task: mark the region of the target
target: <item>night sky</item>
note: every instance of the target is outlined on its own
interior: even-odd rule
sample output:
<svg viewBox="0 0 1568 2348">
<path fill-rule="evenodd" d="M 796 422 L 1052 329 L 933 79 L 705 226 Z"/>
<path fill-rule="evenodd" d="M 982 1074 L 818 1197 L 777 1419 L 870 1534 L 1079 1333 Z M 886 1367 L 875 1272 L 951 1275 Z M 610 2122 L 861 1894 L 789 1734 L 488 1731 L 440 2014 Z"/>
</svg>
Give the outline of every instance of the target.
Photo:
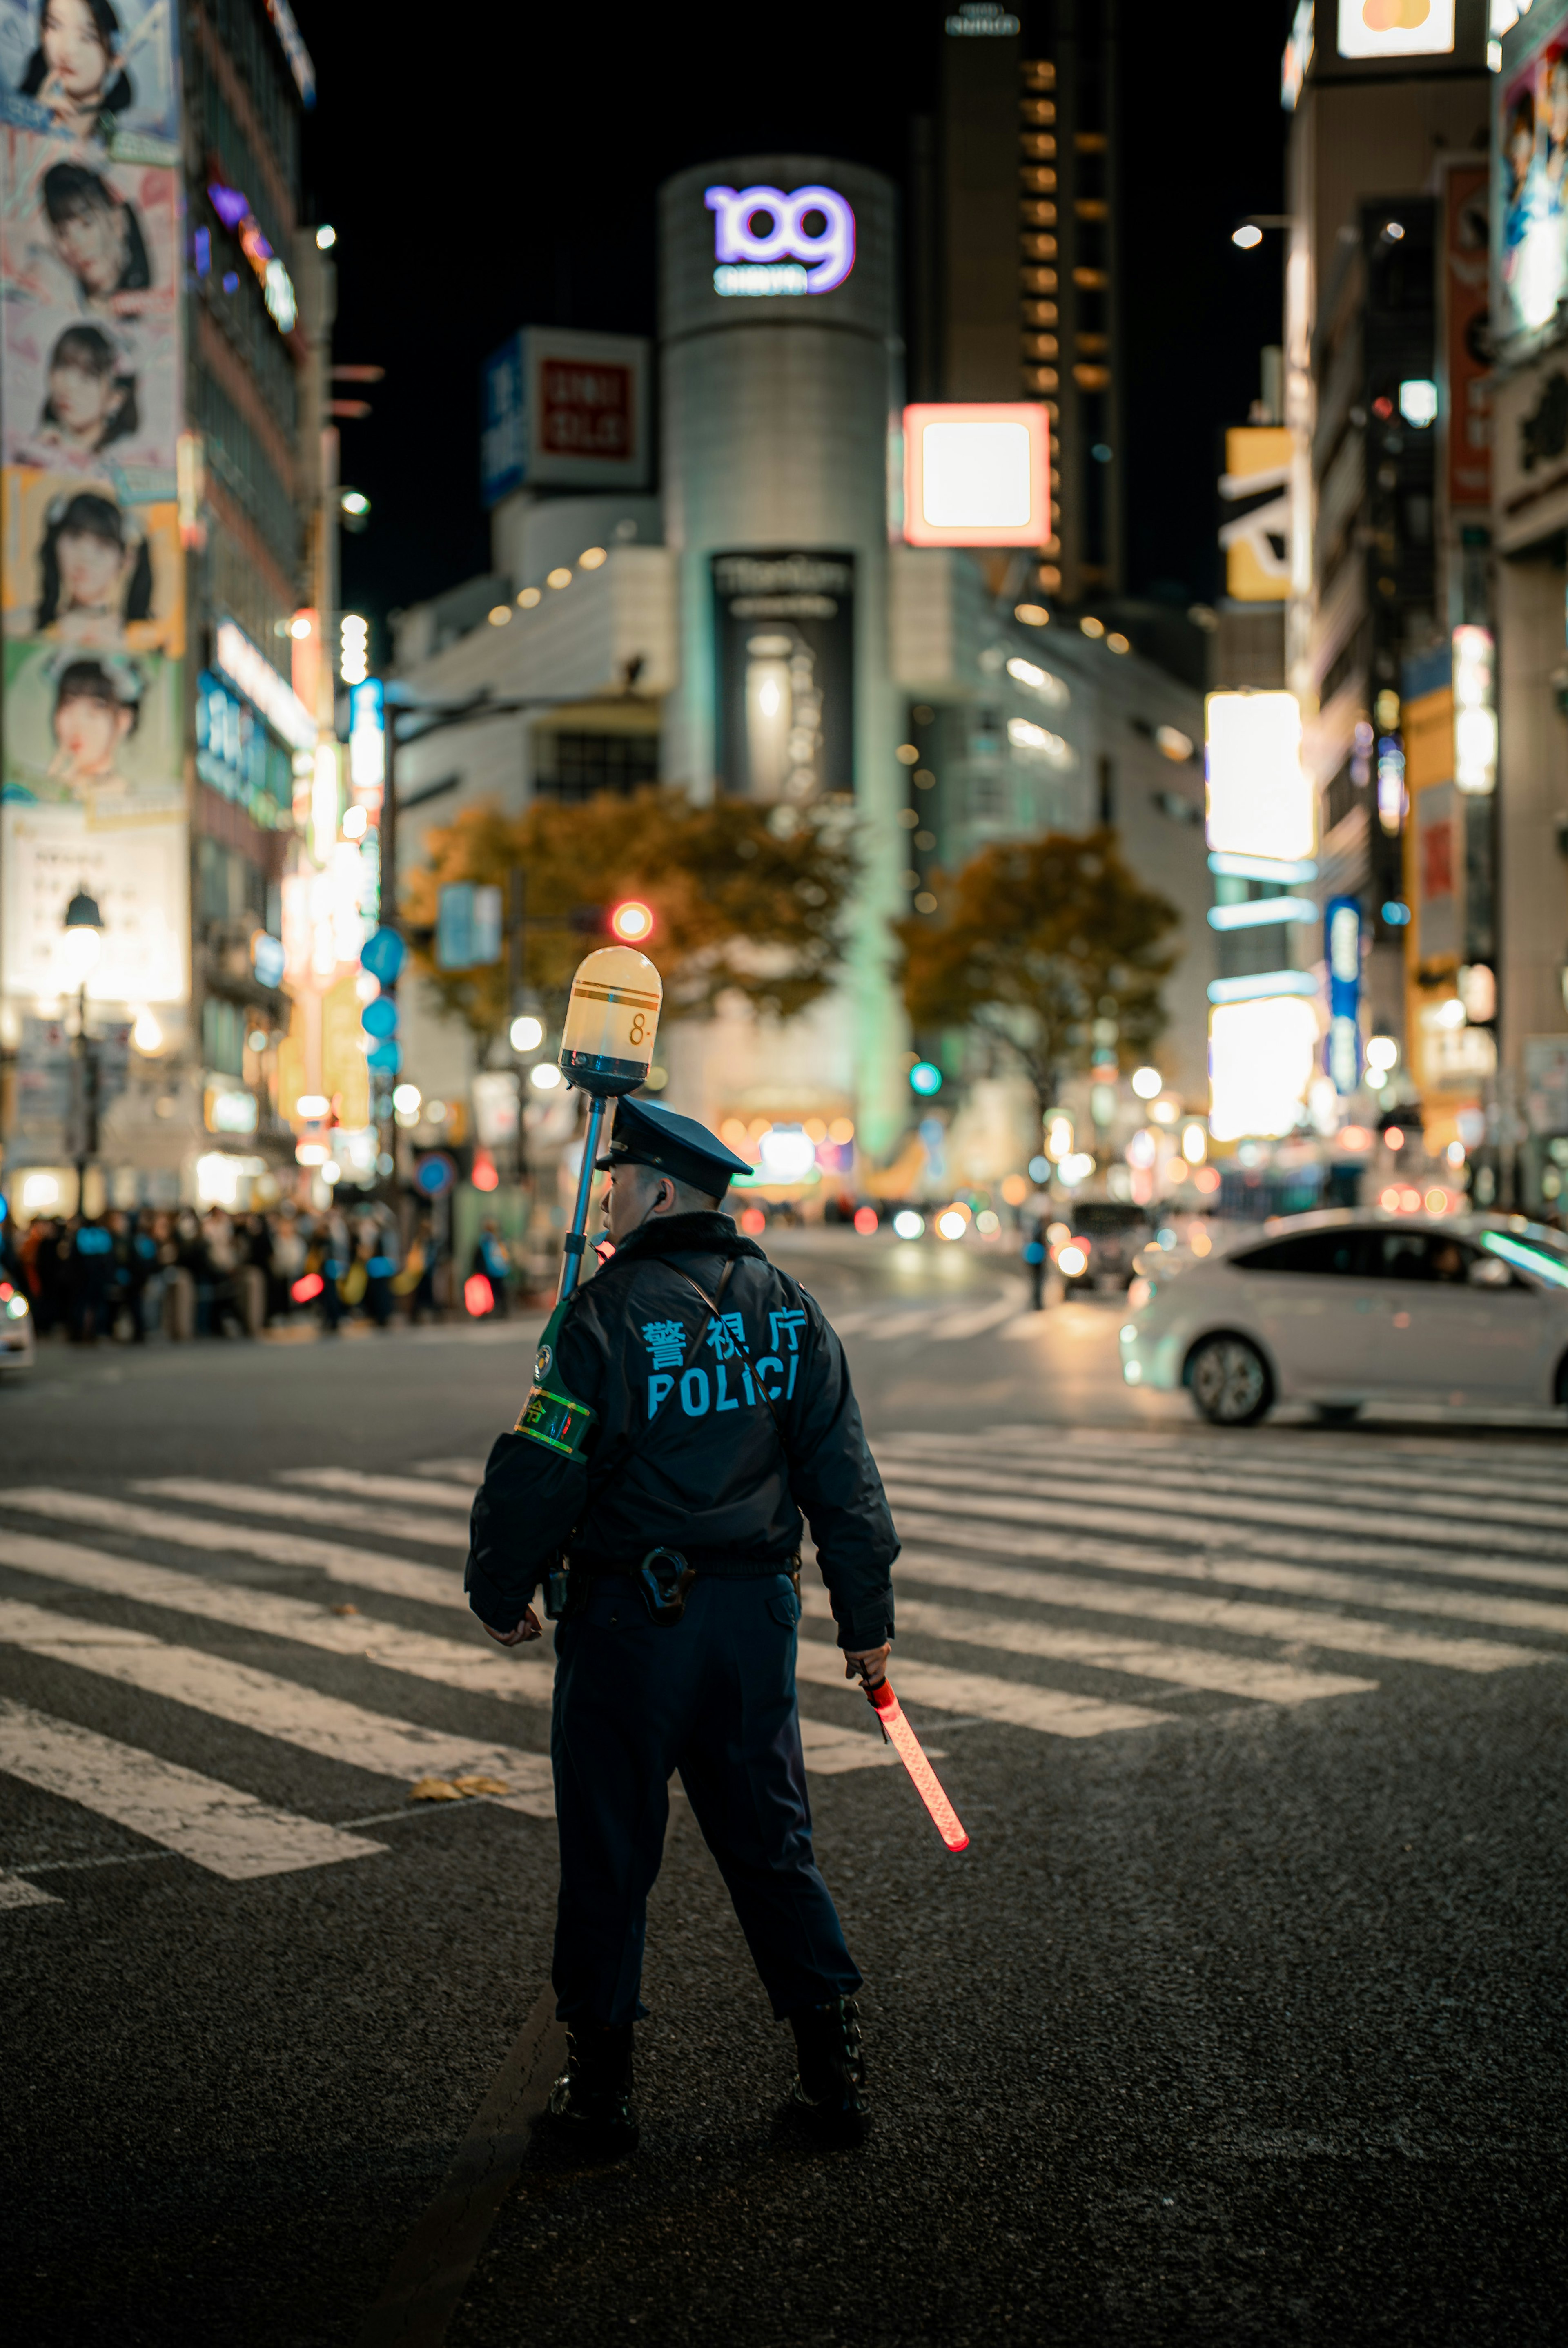
<svg viewBox="0 0 1568 2348">
<path fill-rule="evenodd" d="M 294 0 L 320 83 L 305 140 L 305 217 L 339 231 L 338 362 L 384 364 L 372 418 L 343 425 L 343 479 L 372 499 L 371 527 L 343 541 L 344 602 L 377 619 L 488 568 L 487 528 L 477 490 L 478 377 L 482 360 L 525 322 L 651 335 L 655 325 L 655 188 L 671 172 L 720 155 L 783 149 L 844 157 L 904 180 L 911 115 L 935 110 L 943 10 L 939 5 L 717 6 L 522 5 L 505 0 L 389 13 Z M 1286 120 L 1278 103 L 1278 69 L 1292 0 L 1123 0 L 1124 364 L 1128 384 L 1129 586 L 1137 594 L 1163 583 L 1206 599 L 1219 592 L 1214 485 L 1224 425 L 1242 421 L 1257 390 L 1259 347 L 1279 338 L 1280 239 L 1244 255 L 1227 239 L 1241 215 L 1282 209 Z"/>
</svg>

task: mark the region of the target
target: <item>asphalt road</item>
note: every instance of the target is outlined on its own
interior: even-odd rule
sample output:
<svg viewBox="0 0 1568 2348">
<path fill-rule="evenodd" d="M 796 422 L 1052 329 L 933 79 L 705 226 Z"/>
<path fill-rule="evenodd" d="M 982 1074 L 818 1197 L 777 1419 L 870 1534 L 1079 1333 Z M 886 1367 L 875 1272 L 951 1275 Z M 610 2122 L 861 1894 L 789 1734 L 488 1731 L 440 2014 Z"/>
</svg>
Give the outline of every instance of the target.
<svg viewBox="0 0 1568 2348">
<path fill-rule="evenodd" d="M 801 1687 L 819 1853 L 857 1957 L 878 2128 L 863 2153 L 819 2153 L 781 2116 L 791 2042 L 770 2020 L 715 1870 L 679 1800 L 652 1907 L 639 2063 L 641 2154 L 605 2171 L 570 2169 L 530 2122 L 558 2052 L 546 1993 L 555 1879 L 543 1667 L 488 1649 L 461 1608 L 462 1488 L 527 1386 L 533 1327 L 44 1356 L 30 1385 L 0 1388 L 0 1951 L 4 1952 L 5 2299 L 28 2345 L 410 2343 L 1553 2343 L 1565 2335 L 1563 1791 L 1568 1743 L 1568 1447 L 1558 1426 L 1395 1417 L 1336 1433 L 1286 1418 L 1225 1437 L 1196 1426 L 1181 1399 L 1126 1394 L 1116 1376 L 1114 1300 L 1027 1317 L 1017 1272 L 979 1251 L 786 1241 L 789 1261 L 840 1320 L 905 1542 L 895 1677 L 973 1839 L 951 1859 L 835 1669 L 818 1611 L 803 1626 Z M 410 1803 L 425 1774 L 489 1776 L 507 1794 Z"/>
</svg>

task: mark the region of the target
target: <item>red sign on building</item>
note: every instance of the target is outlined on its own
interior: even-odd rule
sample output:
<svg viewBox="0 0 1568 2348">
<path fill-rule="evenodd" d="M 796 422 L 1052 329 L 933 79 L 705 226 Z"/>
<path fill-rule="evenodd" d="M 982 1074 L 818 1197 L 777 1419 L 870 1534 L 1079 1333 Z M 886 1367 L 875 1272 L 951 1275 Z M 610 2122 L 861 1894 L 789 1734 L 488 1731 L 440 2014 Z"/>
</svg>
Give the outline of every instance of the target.
<svg viewBox="0 0 1568 2348">
<path fill-rule="evenodd" d="M 547 359 L 542 368 L 542 404 L 539 423 L 539 446 L 544 454 L 565 457 L 589 456 L 624 462 L 636 457 L 634 380 L 631 367 L 620 365 Z"/>
</svg>

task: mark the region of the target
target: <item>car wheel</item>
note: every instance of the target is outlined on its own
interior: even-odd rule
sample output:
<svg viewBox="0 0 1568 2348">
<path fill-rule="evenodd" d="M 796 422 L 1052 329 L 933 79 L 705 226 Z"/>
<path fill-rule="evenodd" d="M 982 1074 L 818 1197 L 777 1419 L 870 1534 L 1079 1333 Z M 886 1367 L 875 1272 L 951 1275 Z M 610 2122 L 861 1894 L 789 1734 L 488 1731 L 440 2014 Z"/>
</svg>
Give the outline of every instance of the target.
<svg viewBox="0 0 1568 2348">
<path fill-rule="evenodd" d="M 1269 1408 L 1273 1398 L 1269 1371 L 1256 1348 L 1244 1338 L 1215 1335 L 1198 1344 L 1188 1362 L 1187 1379 L 1196 1408 L 1204 1418 L 1216 1426 L 1243 1426 L 1257 1423 Z"/>
<path fill-rule="evenodd" d="M 1313 1406 L 1319 1423 L 1331 1426 L 1344 1426 L 1354 1423 L 1360 1415 L 1364 1406 L 1358 1403 L 1319 1404 Z"/>
</svg>

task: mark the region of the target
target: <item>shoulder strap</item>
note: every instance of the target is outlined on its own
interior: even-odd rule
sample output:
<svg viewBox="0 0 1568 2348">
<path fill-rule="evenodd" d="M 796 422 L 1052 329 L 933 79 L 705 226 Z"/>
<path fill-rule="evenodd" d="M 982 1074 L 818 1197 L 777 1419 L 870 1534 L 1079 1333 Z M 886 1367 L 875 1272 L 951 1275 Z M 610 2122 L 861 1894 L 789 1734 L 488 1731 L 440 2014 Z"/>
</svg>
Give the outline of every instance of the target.
<svg viewBox="0 0 1568 2348">
<path fill-rule="evenodd" d="M 781 1421 L 763 1380 L 752 1364 L 748 1347 L 743 1331 L 735 1340 L 743 1357 L 752 1373 L 753 1380 L 773 1422 L 787 1469 L 788 1451 Z M 721 1303 L 735 1260 L 731 1258 L 725 1264 L 724 1273 L 719 1283 L 717 1299 L 710 1299 L 697 1282 L 673 1263 L 668 1267 L 692 1287 L 709 1309 L 714 1322 L 719 1318 Z"/>
</svg>

